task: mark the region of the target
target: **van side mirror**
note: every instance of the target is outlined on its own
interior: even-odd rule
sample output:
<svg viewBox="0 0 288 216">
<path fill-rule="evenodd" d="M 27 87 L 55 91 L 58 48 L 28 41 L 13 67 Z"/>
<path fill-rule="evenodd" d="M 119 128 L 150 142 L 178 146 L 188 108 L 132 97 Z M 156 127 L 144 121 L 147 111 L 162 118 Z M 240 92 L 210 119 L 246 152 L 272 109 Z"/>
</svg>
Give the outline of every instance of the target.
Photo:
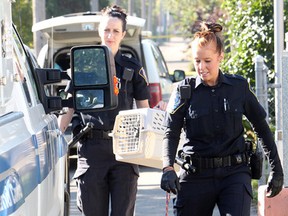
<svg viewBox="0 0 288 216">
<path fill-rule="evenodd" d="M 186 75 L 185 77 L 185 72 L 182 70 L 174 70 L 174 72 L 171 76 L 170 74 L 170 80 L 171 78 L 172 82 L 178 82 L 184 79 L 185 79 Z"/>
<path fill-rule="evenodd" d="M 65 92 L 63 92 L 64 96 L 51 96 L 47 95 L 47 89 L 44 85 L 60 82 L 64 79 L 70 79 L 66 72 L 62 72 L 58 69 L 42 69 L 36 68 L 35 71 L 39 88 L 38 89 L 38 94 L 46 112 L 47 113 L 55 111 L 59 111 L 64 107 L 73 107 L 76 111 L 83 112 L 87 111 L 91 112 L 96 111 L 100 111 L 114 109 L 118 106 L 118 95 L 119 91 L 118 86 L 118 81 L 116 74 L 114 57 L 108 47 L 98 45 L 100 46 L 79 46 L 71 48 L 71 73 L 72 79 L 70 89 L 71 87 L 72 98 L 66 99 Z"/>
<path fill-rule="evenodd" d="M 113 109 L 117 107 L 118 103 L 118 90 L 114 58 L 110 50 L 105 46 L 76 46 L 71 49 L 71 69 L 73 92 L 73 105 L 74 109 L 81 112 L 88 111 L 97 111 Z"/>
</svg>

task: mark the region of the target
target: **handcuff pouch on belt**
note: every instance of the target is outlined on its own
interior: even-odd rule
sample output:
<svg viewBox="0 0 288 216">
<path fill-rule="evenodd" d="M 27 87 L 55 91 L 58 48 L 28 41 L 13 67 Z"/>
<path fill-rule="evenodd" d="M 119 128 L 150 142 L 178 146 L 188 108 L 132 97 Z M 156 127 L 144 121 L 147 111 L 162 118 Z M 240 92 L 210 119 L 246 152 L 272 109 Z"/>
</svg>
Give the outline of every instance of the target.
<svg viewBox="0 0 288 216">
<path fill-rule="evenodd" d="M 93 140 L 98 139 L 96 140 L 100 139 L 109 140 L 113 138 L 110 135 L 110 133 L 113 131 L 109 130 L 105 130 L 93 129 L 87 133 L 86 138 L 87 139 L 91 139 Z"/>
<path fill-rule="evenodd" d="M 191 155 L 187 154 L 184 153 L 183 150 L 179 150 L 178 152 L 178 156 L 175 159 L 175 163 L 176 163 L 182 168 L 189 173 L 195 173 L 200 171 L 200 169 L 201 165 L 199 164 L 200 160 L 196 161 L 192 161 Z"/>
<path fill-rule="evenodd" d="M 88 140 L 109 140 L 113 138 L 110 136 L 111 130 L 101 130 L 93 128 L 91 128 L 91 129 L 82 135 L 80 139 L 81 142 L 86 142 Z"/>
<path fill-rule="evenodd" d="M 260 179 L 262 175 L 263 159 L 264 159 L 263 152 L 259 147 L 259 146 L 258 142 L 253 142 L 248 140 L 245 142 L 249 153 L 250 159 L 249 163 L 251 170 L 251 175 L 252 179 L 260 180 L 258 179 Z"/>
</svg>

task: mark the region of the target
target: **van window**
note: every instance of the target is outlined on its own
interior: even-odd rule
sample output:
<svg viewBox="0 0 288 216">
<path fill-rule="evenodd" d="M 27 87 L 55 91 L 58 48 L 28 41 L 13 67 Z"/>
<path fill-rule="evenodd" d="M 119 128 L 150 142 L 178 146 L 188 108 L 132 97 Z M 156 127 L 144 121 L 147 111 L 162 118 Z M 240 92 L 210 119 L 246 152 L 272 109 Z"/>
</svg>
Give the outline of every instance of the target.
<svg viewBox="0 0 288 216">
<path fill-rule="evenodd" d="M 14 46 L 13 51 L 13 62 L 15 74 L 15 79 L 20 82 L 21 82 L 24 90 L 27 101 L 29 106 L 32 106 L 32 100 L 30 93 L 29 88 L 32 88 L 32 90 L 37 97 L 35 98 L 37 103 L 41 103 L 40 102 L 37 92 L 37 88 L 33 75 L 32 70 L 34 70 L 32 67 L 31 69 L 25 52 L 21 42 L 20 41 L 15 31 L 13 31 L 13 35 L 15 43 L 16 46 Z M 29 86 L 29 85 L 29 80 L 31 84 L 31 86 Z M 21 62 L 25 62 L 22 65 Z"/>
<path fill-rule="evenodd" d="M 169 77 L 169 73 L 168 73 L 166 65 L 162 55 L 158 47 L 152 45 L 151 47 L 154 59 L 156 64 L 155 65 L 157 66 L 157 70 L 160 77 L 164 77 L 165 78 Z"/>
<path fill-rule="evenodd" d="M 70 68 L 70 49 L 65 49 L 67 48 L 63 49 L 62 50 L 57 52 L 54 57 L 54 65 L 53 67 L 57 69 L 61 69 L 63 71 L 68 71 L 66 70 Z"/>
</svg>

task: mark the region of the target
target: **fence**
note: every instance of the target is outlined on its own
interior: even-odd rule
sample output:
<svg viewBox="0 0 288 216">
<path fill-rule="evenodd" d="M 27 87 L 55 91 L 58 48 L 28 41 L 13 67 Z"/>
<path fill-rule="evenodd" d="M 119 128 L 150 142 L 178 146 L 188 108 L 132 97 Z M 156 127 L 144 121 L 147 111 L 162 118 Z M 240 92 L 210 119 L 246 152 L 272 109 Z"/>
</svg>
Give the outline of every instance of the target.
<svg viewBox="0 0 288 216">
<path fill-rule="evenodd" d="M 266 120 L 269 124 L 275 135 L 276 142 L 280 158 L 282 162 L 284 172 L 284 176 L 287 176 L 288 168 L 288 161 L 285 157 L 288 153 L 287 143 L 288 137 L 288 117 L 287 119 L 288 111 L 288 32 L 285 35 L 286 46 L 286 50 L 281 53 L 281 71 L 278 71 L 277 77 L 276 84 L 268 84 L 267 79 L 267 74 L 268 70 L 265 64 L 262 56 L 257 56 L 255 59 L 255 70 L 256 90 L 256 94 L 261 104 L 265 109 L 268 115 Z M 269 172 L 269 167 L 263 166 L 263 177 L 259 181 L 259 185 L 266 184 L 266 176 Z M 286 177 L 284 180 L 284 185 L 286 188 L 288 184 L 288 180 Z"/>
<path fill-rule="evenodd" d="M 282 159 L 284 174 L 284 176 L 288 177 L 288 160 L 286 159 L 288 154 L 288 148 L 287 144 L 288 136 L 288 117 L 287 119 L 288 111 L 288 33 L 285 34 L 286 50 L 283 52 L 282 57 L 282 81 L 281 85 L 282 91 L 282 107 L 283 119 L 282 117 L 283 125 L 283 135 L 282 139 L 283 141 L 282 145 L 282 149 L 280 149 L 281 153 L 280 158 L 282 155 Z M 284 187 L 288 187 L 288 178 L 284 178 Z"/>
<path fill-rule="evenodd" d="M 268 68 L 265 64 L 262 56 L 258 55 L 255 59 L 255 81 L 256 85 L 255 89 L 256 91 L 256 95 L 260 103 L 264 108 L 267 114 L 266 120 L 268 123 L 273 132 L 275 132 L 276 128 L 276 117 L 275 102 L 277 98 L 275 96 L 275 88 L 279 88 L 280 86 L 273 84 L 269 84 L 267 80 Z M 270 168 L 267 164 L 267 162 L 263 163 L 263 170 L 261 179 L 259 181 L 259 185 L 263 185 L 266 184 L 266 178 Z"/>
</svg>

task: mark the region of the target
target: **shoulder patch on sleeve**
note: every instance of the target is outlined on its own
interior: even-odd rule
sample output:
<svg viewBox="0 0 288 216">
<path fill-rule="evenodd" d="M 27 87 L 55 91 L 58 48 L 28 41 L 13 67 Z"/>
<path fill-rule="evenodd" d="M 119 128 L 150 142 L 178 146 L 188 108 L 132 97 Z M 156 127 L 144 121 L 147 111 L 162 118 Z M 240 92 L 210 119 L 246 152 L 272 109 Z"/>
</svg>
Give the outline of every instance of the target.
<svg viewBox="0 0 288 216">
<path fill-rule="evenodd" d="M 173 114 L 179 110 L 179 108 L 183 106 L 184 104 L 185 103 L 181 100 L 180 91 L 179 93 L 178 88 L 175 88 L 170 97 L 166 110 L 168 113 Z"/>
<path fill-rule="evenodd" d="M 145 81 L 148 87 L 149 83 L 146 75 L 146 73 L 143 67 L 139 70 L 139 76 L 140 74 L 141 78 L 142 76 Z"/>
</svg>

